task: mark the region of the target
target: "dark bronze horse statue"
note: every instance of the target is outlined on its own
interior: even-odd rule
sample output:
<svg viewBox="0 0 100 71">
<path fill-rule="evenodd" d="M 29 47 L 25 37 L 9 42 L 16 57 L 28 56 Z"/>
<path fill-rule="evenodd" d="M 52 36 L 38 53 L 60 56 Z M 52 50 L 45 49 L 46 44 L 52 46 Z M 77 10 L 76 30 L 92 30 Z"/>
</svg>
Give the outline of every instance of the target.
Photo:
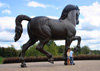
<svg viewBox="0 0 100 71">
<path fill-rule="evenodd" d="M 15 35 L 14 40 L 16 41 L 20 39 L 18 38 L 20 38 L 23 31 L 23 29 L 21 23 L 24 20 L 30 21 L 28 23 L 28 31 L 29 39 L 27 43 L 22 46 L 22 51 L 20 57 L 22 62 L 21 67 L 26 67 L 26 65 L 24 59 L 25 53 L 26 51 L 30 46 L 35 44 L 38 40 L 40 41 L 36 48 L 39 51 L 44 54 L 48 57 L 48 61 L 52 63 L 55 62 L 52 60 L 54 60 L 51 54 L 45 50 L 43 48 L 45 44 L 49 42 L 49 40 L 66 40 L 66 44 L 64 56 L 66 58 L 67 57 L 66 52 L 67 52 L 67 48 L 70 47 L 71 42 L 74 40 L 78 40 L 78 41 L 77 45 L 76 50 L 81 47 L 80 46 L 81 37 L 79 36 L 75 36 L 76 32 L 75 26 L 76 28 L 76 26 L 79 22 L 78 18 L 80 13 L 79 10 L 78 6 L 74 5 L 67 5 L 64 9 L 60 18 L 61 19 L 55 20 L 56 19 L 51 19 L 47 17 L 42 16 L 31 18 L 25 15 L 20 15 L 16 17 L 16 22 Z M 64 62 L 65 66 L 67 63 L 66 59 L 65 58 L 65 64 Z"/>
</svg>

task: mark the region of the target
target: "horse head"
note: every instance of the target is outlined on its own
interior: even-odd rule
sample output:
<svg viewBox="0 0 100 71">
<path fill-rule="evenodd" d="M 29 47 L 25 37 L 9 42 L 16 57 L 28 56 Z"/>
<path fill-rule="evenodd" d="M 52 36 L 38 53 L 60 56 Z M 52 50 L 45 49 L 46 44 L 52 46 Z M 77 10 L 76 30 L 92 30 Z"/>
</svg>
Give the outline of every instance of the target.
<svg viewBox="0 0 100 71">
<path fill-rule="evenodd" d="M 63 10 L 61 15 L 60 20 L 65 20 L 65 19 L 69 20 L 72 24 L 76 25 L 79 24 L 79 19 L 78 21 L 79 17 L 79 13 L 80 14 L 78 6 L 69 4 L 69 5 L 66 6 Z"/>
</svg>

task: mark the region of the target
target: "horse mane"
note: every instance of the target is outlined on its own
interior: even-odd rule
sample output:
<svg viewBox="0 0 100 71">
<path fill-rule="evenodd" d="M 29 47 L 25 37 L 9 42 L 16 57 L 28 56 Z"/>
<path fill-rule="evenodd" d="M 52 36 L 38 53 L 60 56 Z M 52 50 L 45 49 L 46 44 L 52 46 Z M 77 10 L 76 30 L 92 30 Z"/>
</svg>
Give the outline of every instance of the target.
<svg viewBox="0 0 100 71">
<path fill-rule="evenodd" d="M 68 13 L 72 10 L 79 10 L 78 6 L 69 4 L 69 5 L 66 6 L 63 10 L 60 18 L 58 18 L 64 20 L 68 15 Z"/>
</svg>

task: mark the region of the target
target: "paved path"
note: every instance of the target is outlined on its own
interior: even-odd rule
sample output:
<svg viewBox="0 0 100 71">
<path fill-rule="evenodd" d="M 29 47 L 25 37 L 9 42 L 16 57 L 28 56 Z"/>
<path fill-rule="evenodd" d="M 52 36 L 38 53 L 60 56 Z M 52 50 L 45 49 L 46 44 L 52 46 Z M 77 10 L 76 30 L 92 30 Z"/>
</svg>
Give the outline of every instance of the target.
<svg viewBox="0 0 100 71">
<path fill-rule="evenodd" d="M 76 65 L 69 65 L 65 66 L 63 61 L 55 61 L 55 63 L 53 64 L 51 64 L 47 62 L 35 62 L 27 63 L 27 66 L 29 67 L 25 68 L 20 68 L 20 63 L 8 64 L 0 64 L 0 71 L 100 71 L 100 60 L 88 60 L 90 61 L 86 60 L 88 61 L 84 60 L 86 61 L 82 60 L 84 61 L 75 61 Z"/>
</svg>

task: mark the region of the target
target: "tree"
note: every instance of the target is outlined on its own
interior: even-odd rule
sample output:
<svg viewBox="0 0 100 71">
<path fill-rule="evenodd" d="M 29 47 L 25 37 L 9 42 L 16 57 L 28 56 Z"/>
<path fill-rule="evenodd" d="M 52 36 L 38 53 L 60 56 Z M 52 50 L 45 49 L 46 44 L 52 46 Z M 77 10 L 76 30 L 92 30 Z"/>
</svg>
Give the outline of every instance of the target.
<svg viewBox="0 0 100 71">
<path fill-rule="evenodd" d="M 0 56 L 5 57 L 14 57 L 18 56 L 18 53 L 16 49 L 12 46 L 7 48 L 1 47 L 0 50 Z"/>
<path fill-rule="evenodd" d="M 100 55 L 100 50 L 91 50 L 92 54 L 98 55 L 99 53 Z"/>
<path fill-rule="evenodd" d="M 57 56 L 58 54 L 58 48 L 54 41 L 51 40 L 47 43 L 49 44 L 46 44 L 44 48 L 46 49 L 44 50 L 46 50 L 52 54 L 53 56 Z"/>
<path fill-rule="evenodd" d="M 58 51 L 59 55 L 63 56 L 61 55 L 63 55 L 65 46 L 58 46 Z"/>
<path fill-rule="evenodd" d="M 89 54 L 90 52 L 90 48 L 87 46 L 83 46 L 81 49 L 81 54 Z"/>
<path fill-rule="evenodd" d="M 41 55 L 41 53 L 37 50 L 35 49 L 37 45 L 38 44 L 36 44 L 32 46 L 26 51 L 26 55 L 27 57 L 32 56 L 36 56 L 37 57 Z"/>
</svg>

